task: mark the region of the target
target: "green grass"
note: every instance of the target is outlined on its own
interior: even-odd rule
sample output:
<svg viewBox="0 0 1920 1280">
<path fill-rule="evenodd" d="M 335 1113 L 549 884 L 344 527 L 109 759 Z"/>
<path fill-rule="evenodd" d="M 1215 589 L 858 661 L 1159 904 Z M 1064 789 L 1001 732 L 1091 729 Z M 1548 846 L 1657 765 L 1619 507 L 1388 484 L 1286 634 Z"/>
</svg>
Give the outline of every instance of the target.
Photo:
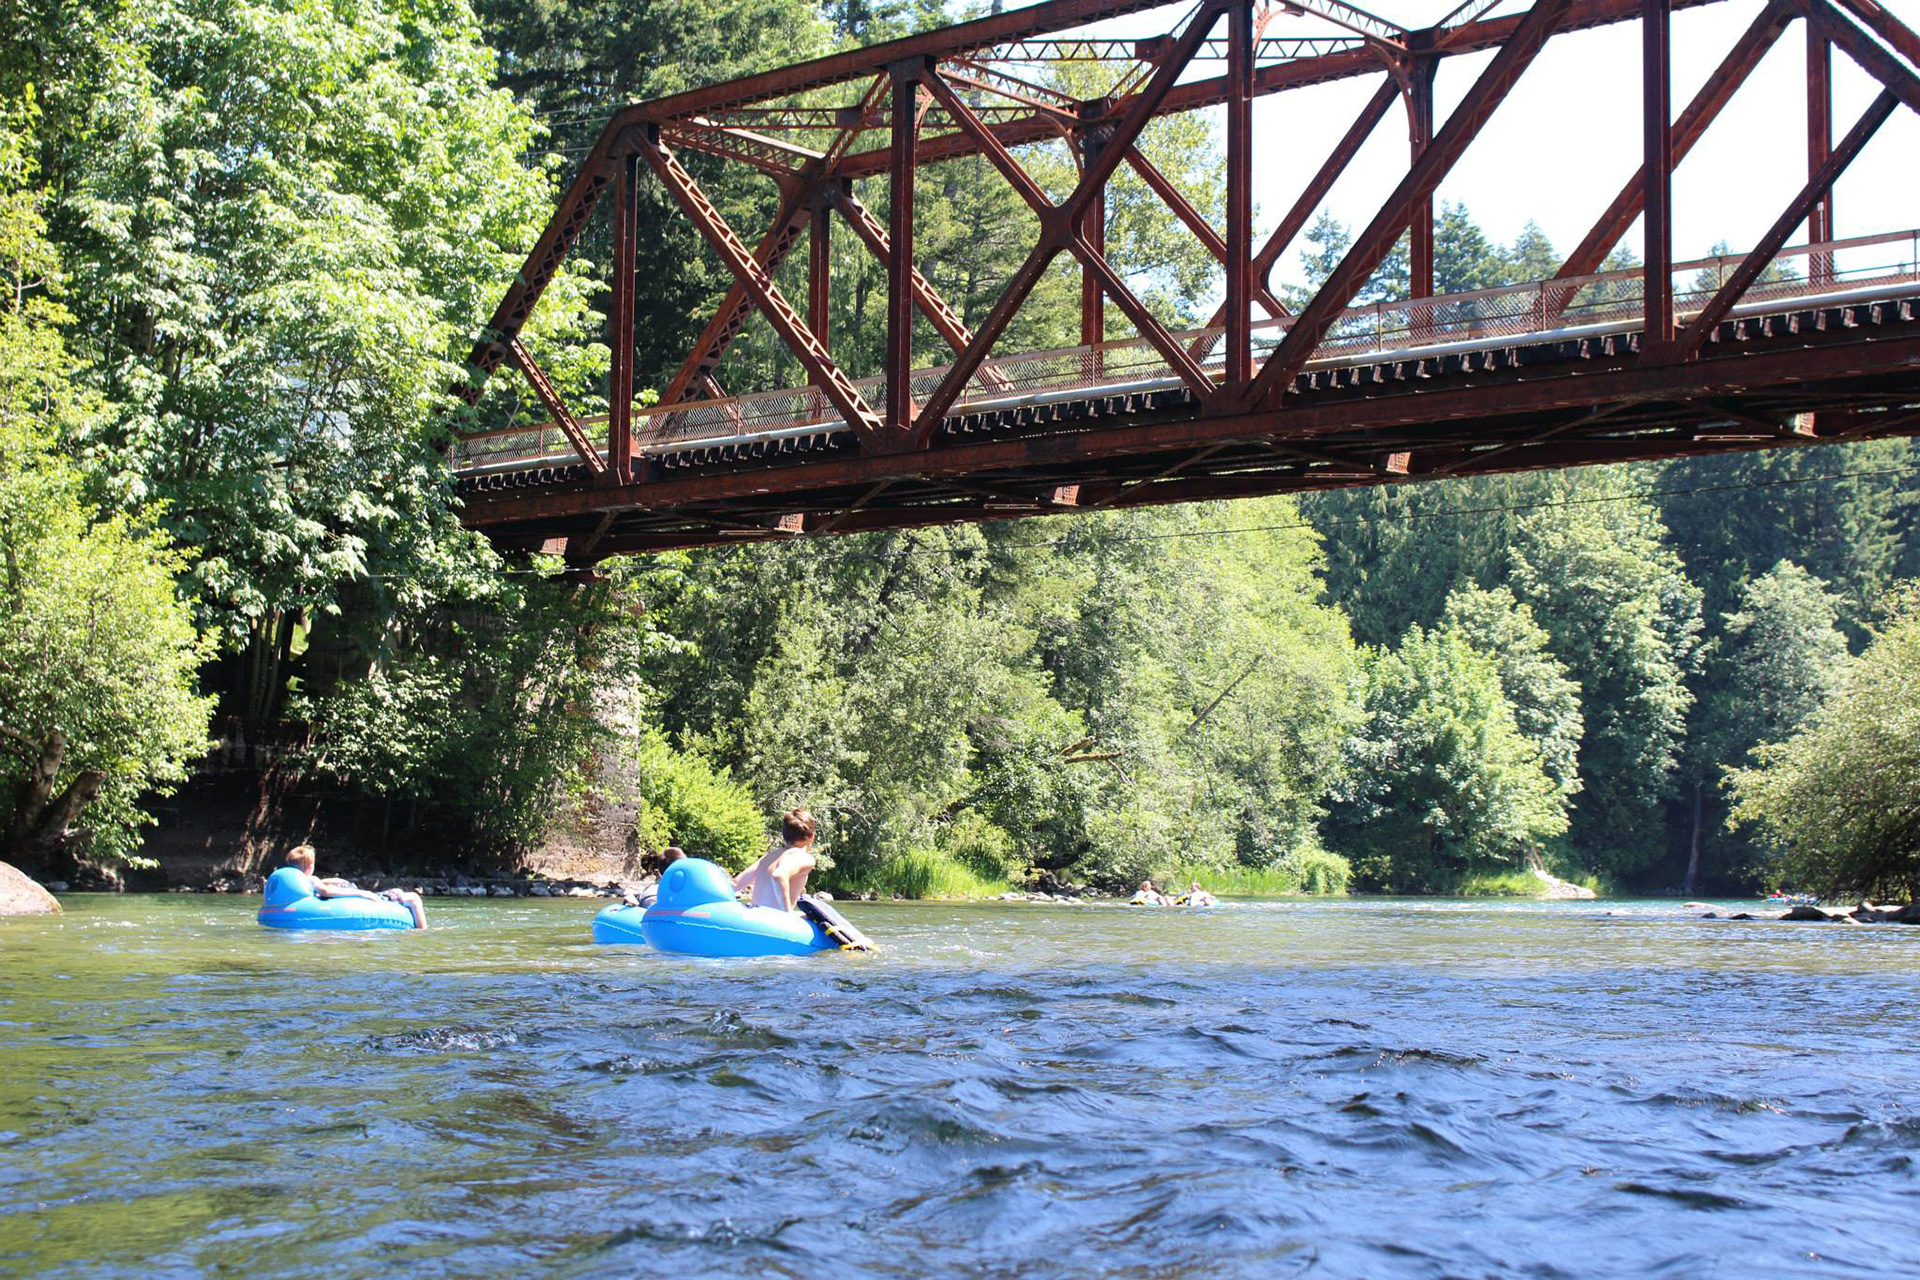
<svg viewBox="0 0 1920 1280">
<path fill-rule="evenodd" d="M 1219 896 L 1249 897 L 1299 895 L 1303 893 L 1296 871 L 1282 867 L 1254 868 L 1239 866 L 1224 868 L 1196 866 L 1179 868 L 1167 877 L 1164 886 L 1173 894 L 1184 892 L 1191 881 L 1198 880 L 1205 890 Z"/>
<path fill-rule="evenodd" d="M 1483 897 L 1531 898 L 1543 896 L 1547 887 L 1546 882 L 1527 871 L 1500 873 L 1486 873 L 1466 877 L 1453 889 L 1456 896 Z"/>
<path fill-rule="evenodd" d="M 936 853 L 917 851 L 889 861 L 863 877 L 856 887 L 859 892 L 873 891 L 884 897 L 896 895 L 911 899 L 945 899 L 960 900 L 989 898 L 1011 890 L 1006 880 L 984 878 L 960 863 Z"/>
<path fill-rule="evenodd" d="M 1546 883 L 1527 870 L 1501 873 L 1487 873 L 1466 877 L 1451 891 L 1454 896 L 1528 898 L 1543 897 L 1547 888 Z M 1592 873 L 1565 874 L 1554 870 L 1555 875 L 1566 882 L 1589 889 L 1599 897 L 1611 896 L 1611 886 Z"/>
</svg>

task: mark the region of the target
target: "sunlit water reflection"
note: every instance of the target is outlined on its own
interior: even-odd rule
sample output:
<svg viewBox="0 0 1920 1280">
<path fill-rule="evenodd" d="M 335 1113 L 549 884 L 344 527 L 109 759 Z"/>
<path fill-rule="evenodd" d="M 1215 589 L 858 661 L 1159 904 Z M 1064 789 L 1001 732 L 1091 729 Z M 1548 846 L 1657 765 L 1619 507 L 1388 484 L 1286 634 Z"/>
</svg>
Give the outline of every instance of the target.
<svg viewBox="0 0 1920 1280">
<path fill-rule="evenodd" d="M 696 961 L 586 942 L 591 901 L 434 902 L 427 935 L 300 936 L 260 930 L 242 898 L 74 898 L 64 919 L 0 921 L 0 1271 L 43 1274 L 336 1276 L 501 1274 L 1139 1276 L 1907 1273 L 1920 1202 L 1919 928 L 1703 922 L 1673 903 L 1282 902 L 1183 913 L 1109 907 L 852 905 L 848 913 L 885 951 L 781 961 Z"/>
</svg>

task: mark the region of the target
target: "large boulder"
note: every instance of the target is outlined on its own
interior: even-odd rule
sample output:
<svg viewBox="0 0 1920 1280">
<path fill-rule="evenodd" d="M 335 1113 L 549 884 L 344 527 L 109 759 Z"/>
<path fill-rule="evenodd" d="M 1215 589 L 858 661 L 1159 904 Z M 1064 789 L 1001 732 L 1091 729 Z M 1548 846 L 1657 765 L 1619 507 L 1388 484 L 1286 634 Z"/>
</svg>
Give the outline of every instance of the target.
<svg viewBox="0 0 1920 1280">
<path fill-rule="evenodd" d="M 62 909 L 56 898 L 39 884 L 9 864 L 0 861 L 0 916 L 59 914 Z"/>
</svg>

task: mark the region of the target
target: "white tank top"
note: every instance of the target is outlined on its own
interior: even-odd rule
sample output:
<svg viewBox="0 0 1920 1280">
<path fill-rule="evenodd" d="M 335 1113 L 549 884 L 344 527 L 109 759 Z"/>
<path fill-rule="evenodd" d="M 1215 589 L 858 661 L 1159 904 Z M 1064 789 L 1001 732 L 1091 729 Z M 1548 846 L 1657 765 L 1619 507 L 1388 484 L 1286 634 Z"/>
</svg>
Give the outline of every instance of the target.
<svg viewBox="0 0 1920 1280">
<path fill-rule="evenodd" d="M 791 906 L 784 900 L 780 886 L 771 875 L 771 867 L 787 854 L 795 850 L 790 846 L 781 848 L 765 858 L 753 869 L 748 881 L 751 893 L 751 905 L 757 907 L 769 907 L 786 911 Z"/>
</svg>

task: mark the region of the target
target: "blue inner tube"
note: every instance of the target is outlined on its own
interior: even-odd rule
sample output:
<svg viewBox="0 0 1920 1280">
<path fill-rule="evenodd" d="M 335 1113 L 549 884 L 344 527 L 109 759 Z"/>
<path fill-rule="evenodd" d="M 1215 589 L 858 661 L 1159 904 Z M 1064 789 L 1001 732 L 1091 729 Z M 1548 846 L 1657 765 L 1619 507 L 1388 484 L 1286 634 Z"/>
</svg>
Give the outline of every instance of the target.
<svg viewBox="0 0 1920 1280">
<path fill-rule="evenodd" d="M 311 881 L 295 867 L 282 867 L 267 880 L 262 905 L 256 917 L 259 924 L 276 929 L 321 930 L 411 930 L 414 926 L 412 914 L 405 905 L 390 900 L 355 897 L 321 898 L 307 891 Z"/>
<path fill-rule="evenodd" d="M 840 947 L 819 925 L 801 915 L 771 908 L 743 906 L 736 901 L 730 877 L 719 866 L 707 860 L 689 858 L 672 863 L 661 880 L 658 901 L 647 909 L 616 904 L 603 909 L 592 922 L 592 939 L 598 943 L 646 943 L 664 952 L 714 957 L 802 955 Z"/>
</svg>

